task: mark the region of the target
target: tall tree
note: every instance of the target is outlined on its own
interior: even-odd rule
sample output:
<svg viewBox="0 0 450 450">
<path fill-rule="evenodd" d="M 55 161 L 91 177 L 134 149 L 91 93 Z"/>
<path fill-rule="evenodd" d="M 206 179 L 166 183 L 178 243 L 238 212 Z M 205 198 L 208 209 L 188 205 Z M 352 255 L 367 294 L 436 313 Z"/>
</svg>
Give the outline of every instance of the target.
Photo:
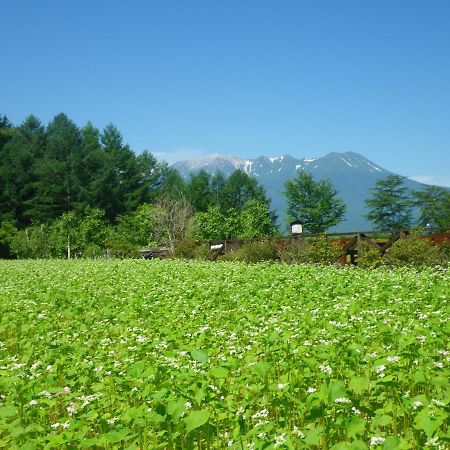
<svg viewBox="0 0 450 450">
<path fill-rule="evenodd" d="M 0 154 L 1 156 L 1 151 L 4 145 L 12 136 L 14 132 L 14 127 L 12 123 L 7 117 L 6 115 L 0 115 Z"/>
<path fill-rule="evenodd" d="M 219 171 L 212 174 L 210 181 L 210 187 L 212 202 L 212 204 L 220 208 L 220 209 L 224 209 L 224 204 L 223 191 L 226 183 L 226 179 L 223 173 Z"/>
<path fill-rule="evenodd" d="M 366 216 L 376 227 L 382 230 L 392 230 L 405 229 L 410 227 L 412 222 L 412 215 L 413 203 L 409 192 L 407 188 L 404 184 L 405 177 L 393 174 L 383 179 L 378 180 L 372 190 L 372 197 L 364 202 L 368 205 L 369 212 Z"/>
<path fill-rule="evenodd" d="M 222 195 L 223 206 L 222 207 L 224 211 L 233 208 L 238 209 L 242 209 L 249 200 L 256 200 L 268 204 L 270 203 L 265 194 L 264 188 L 260 186 L 255 178 L 251 177 L 242 170 L 236 170 L 228 177 L 223 186 Z"/>
<path fill-rule="evenodd" d="M 420 213 L 419 224 L 423 226 L 429 224 L 433 226 L 444 227 L 450 226 L 450 190 L 436 186 L 428 186 L 422 191 L 414 191 L 413 194 L 415 198 L 414 202 Z"/>
<path fill-rule="evenodd" d="M 203 170 L 191 175 L 186 187 L 187 195 L 187 199 L 190 203 L 196 212 L 200 211 L 205 212 L 211 204 L 212 198 L 210 187 L 210 175 L 206 171 Z"/>
<path fill-rule="evenodd" d="M 341 199 L 337 197 L 337 192 L 334 188 L 329 180 L 315 181 L 311 174 L 298 170 L 297 175 L 294 179 L 288 180 L 285 184 L 285 194 L 287 198 L 289 220 L 298 220 L 303 222 L 305 231 L 315 234 L 324 232 L 329 228 L 339 223 L 342 219 L 345 213 L 346 208 L 344 203 Z"/>
<path fill-rule="evenodd" d="M 2 149 L 0 155 L 0 183 L 2 187 L 0 191 L 0 219 L 8 220 L 20 226 L 28 225 L 34 217 L 32 199 L 36 193 L 36 183 L 38 179 L 35 168 L 37 161 L 41 161 L 46 143 L 45 131 L 39 120 L 33 116 L 28 116 L 20 126 L 15 129 L 14 133 Z M 52 181 L 47 179 L 47 183 Z"/>
<path fill-rule="evenodd" d="M 47 128 L 47 141 L 43 157 L 36 164 L 36 174 L 39 180 L 35 183 L 36 194 L 32 200 L 33 218 L 43 221 L 51 220 L 73 209 L 79 196 L 80 185 L 75 174 L 74 168 L 81 155 L 80 148 L 81 136 L 78 128 L 65 114 L 61 113 L 56 116 Z"/>
<path fill-rule="evenodd" d="M 176 169 L 167 166 L 163 166 L 161 172 L 162 176 L 162 180 L 160 188 L 160 195 L 171 199 L 178 200 L 187 196 L 187 189 L 186 184 L 184 180 Z"/>
</svg>

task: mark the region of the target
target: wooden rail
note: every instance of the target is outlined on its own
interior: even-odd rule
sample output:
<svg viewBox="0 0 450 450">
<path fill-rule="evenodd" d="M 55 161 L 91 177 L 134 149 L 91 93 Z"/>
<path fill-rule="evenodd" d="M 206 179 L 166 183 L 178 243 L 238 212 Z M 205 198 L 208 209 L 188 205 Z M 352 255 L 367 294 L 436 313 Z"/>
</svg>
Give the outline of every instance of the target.
<svg viewBox="0 0 450 450">
<path fill-rule="evenodd" d="M 349 264 L 357 264 L 357 256 L 362 253 L 363 244 L 368 244 L 378 250 L 382 256 L 398 239 L 403 239 L 412 234 L 412 230 L 400 230 L 396 231 L 382 230 L 380 231 L 348 232 L 332 233 L 325 234 L 330 241 L 342 246 L 342 253 L 339 260 L 342 265 Z M 265 237 L 246 239 L 232 239 L 213 241 L 208 242 L 210 249 L 213 245 L 216 249 L 215 254 L 216 259 L 221 254 L 225 254 L 238 249 L 243 245 L 247 243 L 266 241 L 274 243 L 279 246 L 283 246 L 289 243 L 297 240 L 317 237 L 321 235 L 309 235 L 305 234 L 300 236 L 274 237 Z M 415 234 L 413 235 L 420 239 L 429 239 L 437 245 L 441 245 L 446 241 L 450 241 L 450 227 L 446 228 L 433 228 L 425 230 L 421 235 Z"/>
</svg>

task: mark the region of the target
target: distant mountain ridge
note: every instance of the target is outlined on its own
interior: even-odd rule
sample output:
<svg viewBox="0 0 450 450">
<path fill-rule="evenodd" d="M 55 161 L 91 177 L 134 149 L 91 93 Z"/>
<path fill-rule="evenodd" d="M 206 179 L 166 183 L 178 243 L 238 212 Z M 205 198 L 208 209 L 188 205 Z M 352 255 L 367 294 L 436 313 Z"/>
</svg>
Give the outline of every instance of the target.
<svg viewBox="0 0 450 450">
<path fill-rule="evenodd" d="M 329 179 L 338 192 L 338 196 L 343 199 L 347 207 L 347 212 L 344 220 L 333 230 L 344 231 L 369 230 L 373 228 L 372 224 L 364 217 L 367 212 L 364 201 L 371 196 L 370 190 L 374 187 L 377 180 L 386 177 L 393 173 L 355 152 L 336 153 L 332 152 L 323 157 L 313 158 L 295 158 L 289 155 L 270 157 L 262 156 L 255 159 L 245 159 L 233 156 L 214 154 L 196 160 L 176 162 L 172 166 L 178 170 L 183 177 L 187 178 L 192 173 L 204 170 L 210 173 L 221 172 L 228 175 L 239 169 L 256 178 L 260 184 L 264 187 L 274 209 L 282 222 L 286 214 L 286 200 L 283 193 L 285 181 L 295 177 L 298 170 L 304 170 L 312 174 L 316 180 Z M 408 188 L 418 190 L 423 189 L 423 184 L 406 178 L 405 184 Z"/>
</svg>

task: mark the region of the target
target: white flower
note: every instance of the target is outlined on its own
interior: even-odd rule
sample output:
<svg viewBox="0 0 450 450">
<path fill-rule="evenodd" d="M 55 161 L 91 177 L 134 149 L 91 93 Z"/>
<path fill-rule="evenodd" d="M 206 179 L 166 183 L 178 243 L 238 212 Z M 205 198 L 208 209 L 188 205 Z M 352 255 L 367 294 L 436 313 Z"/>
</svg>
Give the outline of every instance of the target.
<svg viewBox="0 0 450 450">
<path fill-rule="evenodd" d="M 260 433 L 256 436 L 260 439 L 264 439 L 267 435 L 267 433 L 263 432 Z"/>
<path fill-rule="evenodd" d="M 268 417 L 269 413 L 267 409 L 264 409 L 258 412 L 253 415 L 252 416 L 253 419 L 261 418 L 265 418 Z"/>
<path fill-rule="evenodd" d="M 341 398 L 337 398 L 335 399 L 335 403 L 340 403 L 347 404 L 352 402 L 347 398 L 343 397 L 342 397 Z"/>
<path fill-rule="evenodd" d="M 326 373 L 330 375 L 332 372 L 332 368 L 329 366 L 324 364 L 320 364 L 322 365 L 319 365 L 319 369 L 324 373 Z"/>
<path fill-rule="evenodd" d="M 316 388 L 312 387 L 310 387 L 307 389 L 307 393 L 309 394 L 313 394 L 312 393 L 316 392 Z"/>
<path fill-rule="evenodd" d="M 52 396 L 50 392 L 45 390 L 45 391 L 40 392 L 38 395 L 43 396 L 47 398 L 51 398 Z"/>
<path fill-rule="evenodd" d="M 107 423 L 110 425 L 114 425 L 119 419 L 117 417 L 113 417 L 108 419 L 107 418 Z"/>
<path fill-rule="evenodd" d="M 389 356 L 385 359 L 387 359 L 387 362 L 391 362 L 395 363 L 399 361 L 399 356 L 392 356 L 394 357 Z"/>
<path fill-rule="evenodd" d="M 376 368 L 376 372 L 379 373 L 383 372 L 386 368 L 386 366 L 385 365 L 381 365 Z"/>
<path fill-rule="evenodd" d="M 37 405 L 38 403 L 38 401 L 34 399 L 32 400 L 27 404 L 30 406 Z"/>
<path fill-rule="evenodd" d="M 415 410 L 424 405 L 423 404 L 421 401 L 415 401 L 413 404 L 413 409 Z"/>
<path fill-rule="evenodd" d="M 433 399 L 431 402 L 433 404 L 439 407 L 444 407 L 445 405 L 446 404 L 438 400 Z"/>
<path fill-rule="evenodd" d="M 233 443 L 233 440 L 231 440 L 227 442 L 227 446 L 230 447 L 232 447 Z"/>
<path fill-rule="evenodd" d="M 360 410 L 353 406 L 351 409 L 356 415 L 358 415 L 362 412 Z"/>
<path fill-rule="evenodd" d="M 52 365 L 48 365 L 46 369 L 47 371 L 51 371 L 52 369 Z"/>
<path fill-rule="evenodd" d="M 46 318 L 46 314 L 43 312 L 39 314 L 38 314 L 37 318 L 40 320 L 42 320 Z"/>
<path fill-rule="evenodd" d="M 185 407 L 188 409 L 191 409 L 192 407 L 192 403 L 190 401 L 186 401 L 185 403 Z"/>
<path fill-rule="evenodd" d="M 74 403 L 72 401 L 67 407 L 66 409 L 69 415 L 69 416 L 73 416 L 73 415 L 76 411 L 76 407 Z"/>
<path fill-rule="evenodd" d="M 382 444 L 385 440 L 385 438 L 383 437 L 372 437 L 370 441 L 370 446 L 375 446 L 379 444 Z"/>
<path fill-rule="evenodd" d="M 299 430 L 297 426 L 294 425 L 293 430 L 293 432 L 292 432 L 294 435 L 303 439 L 305 437 L 304 433 L 303 433 Z"/>
<path fill-rule="evenodd" d="M 274 448 L 277 448 L 284 444 L 286 440 L 286 434 L 284 433 L 278 436 L 275 436 L 275 441 Z"/>
<path fill-rule="evenodd" d="M 51 428 L 55 429 L 59 428 L 60 424 L 61 423 L 57 422 L 52 424 L 51 423 Z"/>
<path fill-rule="evenodd" d="M 433 365 L 438 368 L 443 368 L 444 366 L 445 365 L 441 362 L 433 362 Z"/>
<path fill-rule="evenodd" d="M 284 389 L 287 385 L 288 384 L 279 383 L 278 385 L 278 389 L 280 390 Z"/>
<path fill-rule="evenodd" d="M 63 423 L 62 422 L 61 426 L 63 429 L 67 429 L 71 426 L 70 425 L 69 421 L 67 421 Z"/>
</svg>

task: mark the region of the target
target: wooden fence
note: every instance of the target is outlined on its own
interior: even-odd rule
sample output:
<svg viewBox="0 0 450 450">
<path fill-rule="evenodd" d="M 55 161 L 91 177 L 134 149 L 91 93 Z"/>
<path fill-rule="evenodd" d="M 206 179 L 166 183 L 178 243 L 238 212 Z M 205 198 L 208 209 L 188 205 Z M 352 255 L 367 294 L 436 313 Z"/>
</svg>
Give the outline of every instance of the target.
<svg viewBox="0 0 450 450">
<path fill-rule="evenodd" d="M 342 246 L 342 253 L 339 260 L 342 265 L 349 264 L 357 264 L 358 252 L 360 255 L 364 245 L 369 245 L 379 250 L 380 254 L 384 255 L 387 250 L 398 240 L 403 239 L 412 234 L 412 231 L 408 230 L 390 231 L 384 230 L 380 231 L 348 232 L 326 234 L 327 238 L 331 241 Z M 278 247 L 283 247 L 298 240 L 318 237 L 318 235 L 294 235 L 286 237 L 276 237 L 245 239 L 232 239 L 208 242 L 209 246 L 215 253 L 216 258 L 221 254 L 225 254 L 238 249 L 247 243 L 266 241 L 274 243 Z M 441 245 L 446 241 L 450 241 L 450 227 L 448 228 L 430 228 L 420 234 L 414 234 L 414 236 L 420 239 L 428 239 L 432 241 L 437 245 Z"/>
</svg>

